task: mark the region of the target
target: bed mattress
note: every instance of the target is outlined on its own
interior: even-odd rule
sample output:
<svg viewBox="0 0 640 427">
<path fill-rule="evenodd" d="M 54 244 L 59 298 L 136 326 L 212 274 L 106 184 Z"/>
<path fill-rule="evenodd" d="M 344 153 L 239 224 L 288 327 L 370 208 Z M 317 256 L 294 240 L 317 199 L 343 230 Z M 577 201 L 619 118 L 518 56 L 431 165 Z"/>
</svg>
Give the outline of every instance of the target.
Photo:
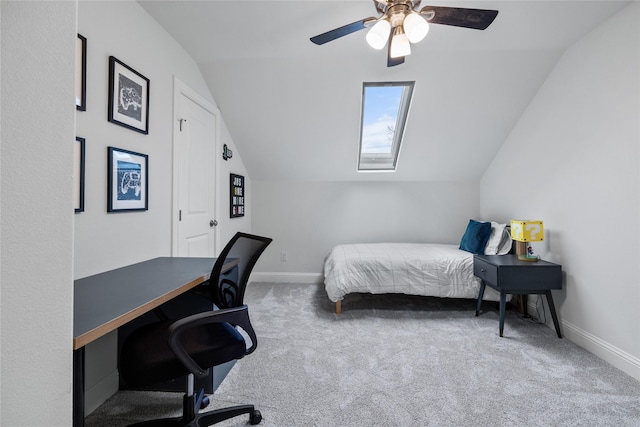
<svg viewBox="0 0 640 427">
<path fill-rule="evenodd" d="M 372 244 L 353 244 L 336 246 L 325 259 L 324 268 L 325 287 L 329 299 L 334 302 L 341 301 L 345 295 L 352 293 L 370 293 L 375 294 L 390 293 L 455 298 L 477 298 L 481 281 L 473 273 L 473 254 L 459 249 L 457 245 L 441 244 L 397 243 L 374 243 Z M 499 301 L 499 293 L 487 287 L 484 294 L 484 300 Z"/>
</svg>

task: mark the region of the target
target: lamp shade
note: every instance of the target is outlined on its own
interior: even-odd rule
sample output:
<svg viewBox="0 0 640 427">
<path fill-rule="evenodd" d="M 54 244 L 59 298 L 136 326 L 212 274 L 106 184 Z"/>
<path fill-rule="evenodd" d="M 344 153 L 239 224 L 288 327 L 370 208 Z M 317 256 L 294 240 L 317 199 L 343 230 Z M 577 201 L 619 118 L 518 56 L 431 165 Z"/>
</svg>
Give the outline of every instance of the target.
<svg viewBox="0 0 640 427">
<path fill-rule="evenodd" d="M 410 13 L 404 20 L 403 25 L 404 31 L 407 36 L 408 40 L 412 43 L 416 43 L 422 40 L 427 34 L 429 30 L 429 24 L 423 17 L 416 13 Z"/>
<path fill-rule="evenodd" d="M 368 32 L 366 36 L 367 43 L 372 47 L 379 50 L 385 46 L 390 34 L 391 28 L 390 23 L 386 20 L 382 19 L 377 22 Z"/>
<path fill-rule="evenodd" d="M 513 240 L 524 242 L 539 242 L 544 240 L 544 234 L 543 221 L 533 220 L 511 220 L 511 236 Z"/>
<path fill-rule="evenodd" d="M 406 56 L 410 54 L 411 50 L 409 41 L 406 35 L 402 29 L 402 27 L 396 27 L 394 33 L 393 37 L 391 41 L 390 54 L 391 58 L 397 58 Z"/>
</svg>

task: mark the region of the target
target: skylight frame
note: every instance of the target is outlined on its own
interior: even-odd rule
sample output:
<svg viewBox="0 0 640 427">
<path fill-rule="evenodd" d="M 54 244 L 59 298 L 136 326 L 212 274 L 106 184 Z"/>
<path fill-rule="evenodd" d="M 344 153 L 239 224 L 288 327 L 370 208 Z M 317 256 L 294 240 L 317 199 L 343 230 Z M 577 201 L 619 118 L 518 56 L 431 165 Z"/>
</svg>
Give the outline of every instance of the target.
<svg viewBox="0 0 640 427">
<path fill-rule="evenodd" d="M 400 81 L 396 82 L 363 82 L 362 92 L 361 115 L 358 162 L 357 172 L 395 172 L 397 166 L 410 109 L 412 97 L 415 85 L 415 81 Z M 367 101 L 366 96 L 367 88 L 380 88 L 385 87 L 402 88 L 402 92 L 400 98 L 396 115 L 395 126 L 393 129 L 393 136 L 389 153 L 378 153 L 364 152 L 365 124 Z"/>
</svg>

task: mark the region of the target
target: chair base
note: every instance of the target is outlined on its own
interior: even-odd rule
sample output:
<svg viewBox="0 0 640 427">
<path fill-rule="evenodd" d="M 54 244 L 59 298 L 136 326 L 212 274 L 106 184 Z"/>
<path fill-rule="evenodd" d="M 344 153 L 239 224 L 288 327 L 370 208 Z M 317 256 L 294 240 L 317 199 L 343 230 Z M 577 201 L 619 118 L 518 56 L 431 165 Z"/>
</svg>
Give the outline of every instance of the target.
<svg viewBox="0 0 640 427">
<path fill-rule="evenodd" d="M 254 405 L 239 405 L 241 406 L 228 407 L 202 413 L 195 414 L 194 419 L 187 420 L 182 417 L 151 420 L 130 425 L 129 427 L 206 427 L 237 416 L 245 414 L 249 414 L 249 421 L 251 425 L 256 425 L 260 423 L 262 419 L 260 411 L 255 409 Z"/>
</svg>

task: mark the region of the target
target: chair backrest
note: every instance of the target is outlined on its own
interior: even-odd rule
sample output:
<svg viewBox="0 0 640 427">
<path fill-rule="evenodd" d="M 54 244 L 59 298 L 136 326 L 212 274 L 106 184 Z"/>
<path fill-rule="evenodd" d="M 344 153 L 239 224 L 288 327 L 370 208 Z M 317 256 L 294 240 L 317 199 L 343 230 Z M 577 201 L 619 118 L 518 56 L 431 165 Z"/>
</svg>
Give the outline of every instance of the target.
<svg viewBox="0 0 640 427">
<path fill-rule="evenodd" d="M 219 309 L 237 307 L 242 305 L 247 283 L 252 270 L 261 254 L 271 242 L 271 238 L 264 237 L 238 232 L 227 244 L 218 257 L 211 274 L 209 282 L 213 301 Z M 222 272 L 223 265 L 229 262 L 237 262 L 236 267 L 230 271 Z"/>
</svg>

